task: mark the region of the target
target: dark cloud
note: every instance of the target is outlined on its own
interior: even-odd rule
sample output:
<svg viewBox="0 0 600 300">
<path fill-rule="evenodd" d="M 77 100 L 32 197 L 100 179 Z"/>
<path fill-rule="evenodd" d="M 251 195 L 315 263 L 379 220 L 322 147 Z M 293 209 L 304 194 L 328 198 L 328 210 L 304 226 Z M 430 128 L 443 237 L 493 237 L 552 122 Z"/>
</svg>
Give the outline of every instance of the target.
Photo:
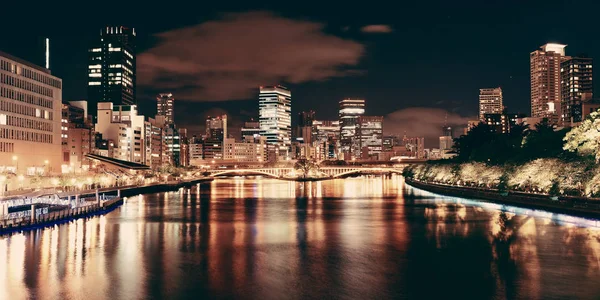
<svg viewBox="0 0 600 300">
<path fill-rule="evenodd" d="M 387 115 L 384 121 L 384 130 L 386 134 L 403 136 L 405 134 L 409 136 L 425 137 L 426 147 L 439 147 L 439 137 L 443 133 L 442 129 L 445 125 L 453 127 L 455 137 L 459 136 L 469 120 L 477 119 L 477 116 L 469 117 L 464 117 L 452 112 L 438 108 L 430 108 L 419 107 L 415 108 L 409 108 L 396 111 Z"/>
<path fill-rule="evenodd" d="M 376 24 L 372 25 L 362 26 L 360 30 L 365 33 L 390 33 L 394 30 L 388 25 L 378 24 Z"/>
<path fill-rule="evenodd" d="M 366 48 L 360 43 L 323 33 L 324 25 L 319 23 L 284 18 L 268 12 L 249 12 L 224 15 L 222 19 L 157 34 L 159 44 L 138 56 L 138 77 L 140 85 L 152 89 L 160 89 L 172 91 L 178 99 L 201 101 L 215 101 L 245 99 L 252 97 L 260 85 L 276 84 L 280 82 L 299 83 L 311 81 L 319 81 L 338 76 L 348 76 L 358 74 L 352 68 L 357 65 Z"/>
</svg>

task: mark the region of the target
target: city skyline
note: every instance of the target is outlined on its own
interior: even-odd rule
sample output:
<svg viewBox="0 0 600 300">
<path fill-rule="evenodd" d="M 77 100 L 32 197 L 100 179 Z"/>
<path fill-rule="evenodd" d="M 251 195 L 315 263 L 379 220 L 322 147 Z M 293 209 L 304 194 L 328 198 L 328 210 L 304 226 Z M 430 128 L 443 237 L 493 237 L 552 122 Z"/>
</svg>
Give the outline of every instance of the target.
<svg viewBox="0 0 600 300">
<path fill-rule="evenodd" d="M 313 109 L 318 112 L 318 119 L 334 119 L 336 115 L 333 111 L 338 101 L 348 97 L 364 98 L 372 104 L 366 114 L 386 116 L 386 121 L 406 109 L 427 108 L 423 112 L 431 113 L 430 109 L 441 109 L 450 113 L 449 120 L 463 123 L 461 117 L 471 118 L 477 114 L 477 89 L 489 86 L 502 86 L 506 104 L 510 112 L 529 112 L 529 90 L 528 53 L 545 43 L 554 42 L 569 44 L 569 53 L 586 53 L 591 57 L 597 56 L 599 48 L 595 40 L 589 38 L 592 26 L 580 26 L 589 19 L 577 17 L 581 22 L 570 22 L 532 29 L 525 24 L 534 24 L 544 18 L 560 15 L 566 4 L 544 6 L 536 16 L 525 19 L 528 11 L 540 9 L 532 4 L 508 4 L 497 6 L 489 12 L 494 15 L 510 15 L 501 28 L 495 28 L 494 40 L 484 38 L 483 43 L 469 40 L 491 30 L 485 26 L 472 27 L 468 24 L 486 21 L 476 14 L 464 14 L 461 7 L 447 7 L 439 2 L 438 7 L 427 16 L 418 13 L 400 20 L 392 15 L 373 8 L 341 8 L 342 12 L 355 17 L 350 21 L 336 17 L 322 9 L 296 9 L 278 6 L 277 10 L 266 13 L 262 7 L 246 7 L 245 11 L 264 12 L 258 16 L 243 14 L 227 15 L 237 10 L 212 4 L 202 13 L 185 13 L 175 20 L 155 24 L 154 19 L 141 16 L 111 16 L 93 17 L 81 27 L 70 29 L 68 39 L 63 32 L 64 25 L 57 21 L 44 28 L 36 35 L 49 37 L 51 48 L 51 70 L 65 81 L 64 100 L 85 99 L 85 86 L 74 76 L 87 71 L 84 66 L 90 39 L 97 36 L 100 29 L 112 24 L 124 24 L 136 28 L 139 57 L 154 49 L 160 39 L 174 30 L 214 25 L 217 30 L 225 24 L 234 25 L 253 16 L 258 20 L 280 22 L 291 25 L 314 26 L 325 43 L 332 39 L 362 46 L 362 53 L 356 61 L 345 74 L 312 81 L 290 82 L 286 69 L 280 78 L 265 77 L 258 85 L 283 84 L 295 92 L 294 112 Z M 152 90 L 140 85 L 138 103 L 143 114 L 152 116 L 154 95 L 159 92 L 171 92 L 179 98 L 176 114 L 181 117 L 178 121 L 192 133 L 202 132 L 202 122 L 194 122 L 199 116 L 228 113 L 232 127 L 240 127 L 246 119 L 258 115 L 254 104 L 255 94 L 236 101 L 211 101 L 207 99 L 186 99 L 185 91 L 161 86 L 159 90 Z M 21 35 L 18 28 L 13 32 L 4 34 L 10 43 L 0 46 L 10 53 L 28 60 L 33 54 L 33 48 L 17 53 L 12 50 L 34 38 Z M 450 42 L 461 43 L 461 50 L 440 46 Z M 471 8 L 484 11 L 490 4 L 483 3 Z M 414 3 L 417 12 L 423 6 Z M 459 69 L 451 67 L 458 64 L 463 66 Z M 569 20 L 575 16 L 561 16 Z M 425 62 L 433 54 L 435 59 Z M 428 135 L 428 129 L 421 134 L 414 135 Z M 418 80 L 426 75 L 427 81 Z M 199 52 L 209 51 L 200 47 Z M 166 8 L 174 12 L 176 8 Z"/>
</svg>

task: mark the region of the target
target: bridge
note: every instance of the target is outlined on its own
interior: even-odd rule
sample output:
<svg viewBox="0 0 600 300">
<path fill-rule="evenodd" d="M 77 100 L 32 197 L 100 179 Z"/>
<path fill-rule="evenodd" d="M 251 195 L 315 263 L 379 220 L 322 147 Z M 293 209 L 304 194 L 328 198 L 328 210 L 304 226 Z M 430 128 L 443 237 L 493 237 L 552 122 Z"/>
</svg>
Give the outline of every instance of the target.
<svg viewBox="0 0 600 300">
<path fill-rule="evenodd" d="M 404 166 L 394 167 L 382 167 L 360 166 L 328 166 L 317 169 L 323 176 L 323 178 L 337 178 L 354 175 L 367 174 L 389 174 L 393 173 L 398 174 L 402 173 Z M 264 176 L 274 178 L 293 178 L 295 173 L 294 168 L 288 167 L 275 167 L 271 168 L 247 168 L 225 169 L 221 169 L 209 170 L 210 176 L 215 177 L 224 176 L 228 177 L 235 176 Z"/>
</svg>

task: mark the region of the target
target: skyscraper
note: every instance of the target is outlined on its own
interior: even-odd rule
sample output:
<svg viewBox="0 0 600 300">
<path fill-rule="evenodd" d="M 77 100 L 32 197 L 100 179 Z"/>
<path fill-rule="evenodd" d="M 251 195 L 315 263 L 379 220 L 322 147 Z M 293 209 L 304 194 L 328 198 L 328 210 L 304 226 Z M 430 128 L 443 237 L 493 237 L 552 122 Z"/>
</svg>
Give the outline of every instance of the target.
<svg viewBox="0 0 600 300">
<path fill-rule="evenodd" d="M 383 116 L 359 116 L 357 124 L 357 132 L 356 136 L 358 140 L 362 159 L 369 159 L 373 158 L 378 159 L 377 155 L 383 151 Z"/>
<path fill-rule="evenodd" d="M 266 138 L 267 144 L 276 145 L 279 152 L 278 156 L 288 156 L 288 151 L 291 145 L 291 92 L 286 88 L 282 86 L 261 86 L 259 96 L 259 112 L 260 134 Z"/>
<path fill-rule="evenodd" d="M 549 43 L 539 47 L 542 49 L 531 52 L 530 57 L 531 101 L 531 117 L 538 118 L 548 118 L 550 122 L 556 124 L 560 116 L 561 90 L 561 74 L 560 69 L 561 61 L 564 60 L 566 45 L 553 43 Z"/>
<path fill-rule="evenodd" d="M 135 44 L 135 29 L 121 26 L 118 27 L 107 27 L 101 31 L 100 38 L 94 42 L 88 53 L 89 58 L 88 69 L 88 98 L 90 113 L 95 117 L 97 113 L 97 103 L 102 102 L 110 102 L 116 105 L 131 105 L 136 103 L 136 67 Z"/>
<path fill-rule="evenodd" d="M 488 88 L 480 89 L 479 98 L 479 116 L 480 120 L 483 120 L 485 114 L 498 114 L 502 113 L 503 109 L 503 102 L 502 89 L 499 87 L 495 88 Z"/>
<path fill-rule="evenodd" d="M 340 130 L 340 139 L 341 151 L 347 153 L 351 153 L 356 156 L 360 156 L 360 147 L 358 141 L 355 137 L 357 124 L 359 116 L 364 115 L 365 111 L 365 100 L 361 99 L 345 99 L 339 102 L 340 106 L 339 114 Z"/>
<path fill-rule="evenodd" d="M 224 140 L 228 137 L 227 130 L 227 115 L 221 115 L 223 116 L 211 117 L 207 117 L 206 122 L 206 135 L 204 140 L 203 155 L 204 159 L 223 159 L 223 146 Z"/>
<path fill-rule="evenodd" d="M 157 114 L 165 117 L 166 124 L 174 124 L 174 96 L 170 93 L 160 93 L 157 97 Z"/>
<path fill-rule="evenodd" d="M 561 81 L 562 85 L 561 102 L 561 121 L 566 125 L 573 123 L 581 122 L 583 118 L 582 103 L 589 101 L 593 98 L 593 88 L 592 73 L 593 59 L 582 56 L 576 57 L 567 57 L 561 64 Z"/>
<path fill-rule="evenodd" d="M 312 111 L 304 111 L 299 113 L 299 120 L 296 134 L 296 138 L 303 140 L 301 141 L 308 144 L 312 143 L 312 124 L 314 120 L 315 112 L 311 110 Z"/>
</svg>

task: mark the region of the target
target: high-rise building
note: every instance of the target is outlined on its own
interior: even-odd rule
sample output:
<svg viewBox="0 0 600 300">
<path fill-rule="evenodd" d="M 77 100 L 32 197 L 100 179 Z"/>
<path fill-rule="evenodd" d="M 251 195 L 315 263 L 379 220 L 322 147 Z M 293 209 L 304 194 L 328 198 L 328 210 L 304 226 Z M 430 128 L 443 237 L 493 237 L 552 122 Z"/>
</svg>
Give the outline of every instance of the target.
<svg viewBox="0 0 600 300">
<path fill-rule="evenodd" d="M 243 141 L 253 141 L 255 142 L 259 140 L 260 134 L 260 122 L 252 120 L 245 122 L 244 125 L 241 129 L 241 136 Z"/>
<path fill-rule="evenodd" d="M 561 94 L 561 61 L 565 59 L 565 49 L 566 45 L 553 43 L 549 43 L 539 47 L 542 49 L 531 52 L 530 57 L 531 100 L 531 117 L 538 118 L 547 118 L 552 123 L 556 124 L 560 116 Z"/>
<path fill-rule="evenodd" d="M 107 27 L 101 30 L 100 37 L 96 40 L 88 51 L 88 99 L 90 112 L 93 116 L 97 116 L 97 103 L 104 102 L 110 102 L 116 105 L 131 105 L 136 103 L 136 76 L 135 29 L 119 26 L 117 27 Z"/>
<path fill-rule="evenodd" d="M 574 123 L 581 122 L 583 118 L 582 103 L 591 101 L 593 98 L 593 83 L 592 79 L 593 71 L 593 59 L 582 55 L 578 57 L 567 57 L 561 64 L 561 81 L 562 85 L 561 102 L 561 120 L 564 125 L 569 125 Z"/>
<path fill-rule="evenodd" d="M 163 160 L 163 153 L 166 146 L 164 145 L 163 132 L 164 125 L 153 118 L 149 118 L 148 121 L 145 121 L 145 160 L 145 164 L 149 166 L 153 169 L 159 168 L 162 164 Z"/>
<path fill-rule="evenodd" d="M 359 149 L 361 149 L 361 159 L 370 159 L 372 158 L 377 159 L 377 155 L 383 151 L 383 116 L 359 116 L 357 124 L 357 132 L 356 136 L 359 143 Z"/>
<path fill-rule="evenodd" d="M 479 98 L 479 116 L 480 120 L 483 120 L 485 114 L 498 114 L 502 113 L 503 109 L 503 101 L 502 90 L 499 86 L 495 88 L 488 88 L 480 89 Z"/>
<path fill-rule="evenodd" d="M 228 137 L 227 132 L 227 118 L 226 114 L 221 116 L 213 117 L 208 117 L 206 121 L 206 135 L 203 144 L 204 146 L 202 151 L 204 159 L 210 160 L 223 159 L 223 146 L 224 140 Z"/>
<path fill-rule="evenodd" d="M 189 142 L 187 133 L 187 129 L 183 128 L 179 128 L 178 134 L 179 134 L 180 151 L 178 168 L 179 167 L 186 167 L 190 166 L 189 147 Z"/>
<path fill-rule="evenodd" d="M 259 97 L 259 112 L 260 134 L 266 138 L 266 143 L 277 146 L 274 149 L 278 152 L 277 157 L 289 157 L 289 150 L 291 146 L 291 91 L 284 87 L 280 86 L 261 86 Z"/>
<path fill-rule="evenodd" d="M 62 163 L 61 132 L 62 88 L 62 82 L 60 78 L 53 76 L 49 70 L 2 52 L 0 52 L 0 170 L 32 174 L 46 172 L 58 172 Z"/>
<path fill-rule="evenodd" d="M 340 124 L 338 120 L 313 120 L 312 126 L 313 144 L 317 143 L 316 148 L 315 159 L 321 160 L 330 159 L 334 159 L 338 157 L 340 130 Z"/>
<path fill-rule="evenodd" d="M 312 125 L 315 116 L 315 112 L 311 110 L 312 111 L 304 111 L 299 113 L 299 117 L 296 135 L 296 138 L 300 141 L 308 144 L 312 143 Z"/>
<path fill-rule="evenodd" d="M 361 99 L 345 99 L 339 102 L 340 108 L 339 112 L 340 132 L 340 138 L 341 152 L 348 153 L 356 157 L 360 156 L 360 148 L 358 140 L 356 138 L 356 129 L 359 116 L 364 115 L 365 111 L 365 100 Z"/>
<path fill-rule="evenodd" d="M 174 124 L 174 96 L 170 93 L 161 93 L 156 97 L 157 101 L 157 115 L 165 116 L 165 122 L 168 124 Z"/>
</svg>

